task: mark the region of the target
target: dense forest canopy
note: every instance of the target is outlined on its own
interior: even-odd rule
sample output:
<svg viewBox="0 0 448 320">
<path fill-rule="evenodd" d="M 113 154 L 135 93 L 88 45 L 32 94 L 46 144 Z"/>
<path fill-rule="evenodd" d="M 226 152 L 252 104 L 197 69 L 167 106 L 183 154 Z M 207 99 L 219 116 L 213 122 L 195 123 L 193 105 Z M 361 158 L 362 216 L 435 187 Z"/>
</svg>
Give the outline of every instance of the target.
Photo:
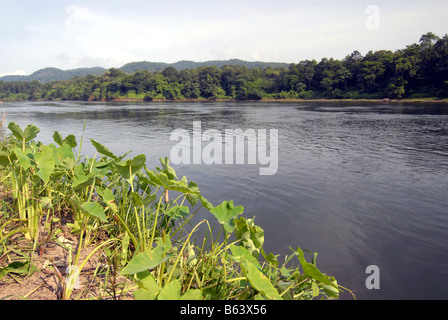
<svg viewBox="0 0 448 320">
<path fill-rule="evenodd" d="M 122 98 L 131 98 L 148 100 L 163 99 L 173 100 L 184 99 L 223 99 L 258 100 L 266 98 L 276 99 L 297 98 L 305 99 L 322 98 L 345 99 L 374 98 L 416 98 L 429 97 L 448 98 L 448 35 L 441 37 L 429 32 L 421 36 L 419 42 L 394 52 L 387 50 L 371 51 L 364 55 L 357 51 L 347 55 L 344 59 L 323 58 L 320 62 L 313 60 L 306 60 L 291 64 L 287 67 L 250 67 L 234 64 L 225 65 L 219 68 L 215 65 L 205 65 L 195 68 L 179 70 L 173 66 L 167 66 L 161 71 L 138 70 L 130 73 L 114 68 L 107 70 L 101 75 L 76 76 L 68 80 L 43 83 L 38 81 L 0 81 L 0 99 L 56 100 L 104 100 Z"/>
</svg>

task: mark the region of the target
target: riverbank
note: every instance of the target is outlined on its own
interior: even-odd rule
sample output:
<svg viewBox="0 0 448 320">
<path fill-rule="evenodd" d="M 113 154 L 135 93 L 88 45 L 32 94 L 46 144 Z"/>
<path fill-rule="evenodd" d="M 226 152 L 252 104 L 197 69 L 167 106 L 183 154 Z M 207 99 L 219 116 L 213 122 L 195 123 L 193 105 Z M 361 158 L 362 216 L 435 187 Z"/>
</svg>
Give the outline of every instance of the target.
<svg viewBox="0 0 448 320">
<path fill-rule="evenodd" d="M 251 99 L 242 100 L 231 98 L 203 99 L 157 99 L 147 100 L 136 98 L 114 98 L 110 99 L 90 99 L 87 101 L 98 102 L 143 102 L 147 103 L 156 102 L 230 102 L 275 102 L 298 103 L 312 103 L 316 102 L 335 103 L 351 103 L 355 102 L 378 103 L 448 103 L 448 98 L 438 99 L 440 98 L 419 98 L 391 99 L 387 98 L 381 99 L 329 99 L 325 98 L 319 99 L 302 99 L 292 98 L 280 99 L 266 98 L 258 100 L 249 100 Z M 7 102 L 34 101 L 47 102 L 54 101 L 81 101 L 79 100 L 55 99 L 49 100 L 39 99 L 35 100 L 15 99 L 0 99 L 0 104 Z"/>
<path fill-rule="evenodd" d="M 9 122 L 8 129 L 13 133 L 1 142 L 0 163 L 1 184 L 6 188 L 0 211 L 0 299 L 53 299 L 76 300 L 80 299 L 117 300 L 133 299 L 140 300 L 226 300 L 230 299 L 249 300 L 287 300 L 337 299 L 342 291 L 350 291 L 337 283 L 335 278 L 322 273 L 312 264 L 306 261 L 303 252 L 298 246 L 282 264 L 273 253 L 266 253 L 263 248 L 265 231 L 254 223 L 254 219 L 243 216 L 244 208 L 228 200 L 214 206 L 200 192 L 197 184 L 183 176 L 180 180 L 166 158 L 159 159 L 161 166 L 151 171 L 146 165 L 146 156 L 142 154 L 122 161 L 125 156 L 117 156 L 105 146 L 90 139 L 99 157 L 90 158 L 77 154 L 74 149 L 78 146 L 75 136 L 69 135 L 64 138 L 56 130 L 53 135 L 54 143 L 46 145 L 34 141 L 40 129 L 32 124 L 23 129 L 14 122 Z M 209 211 L 211 220 L 203 219 L 196 224 L 191 223 L 199 209 Z M 303 274 L 296 265 L 287 264 L 291 258 L 298 258 Z"/>
</svg>

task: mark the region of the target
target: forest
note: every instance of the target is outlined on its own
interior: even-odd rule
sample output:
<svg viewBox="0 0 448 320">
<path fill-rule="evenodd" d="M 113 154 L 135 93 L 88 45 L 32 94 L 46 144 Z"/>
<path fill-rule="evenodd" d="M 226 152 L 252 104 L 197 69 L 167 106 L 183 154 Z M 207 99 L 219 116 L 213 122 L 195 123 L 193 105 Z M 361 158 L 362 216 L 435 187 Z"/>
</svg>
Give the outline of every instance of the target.
<svg viewBox="0 0 448 320">
<path fill-rule="evenodd" d="M 359 99 L 448 98 L 448 33 L 441 38 L 430 31 L 420 37 L 419 42 L 406 46 L 406 48 L 394 51 L 386 50 L 370 51 L 363 56 L 358 50 L 348 54 L 343 59 L 323 58 L 319 61 L 313 60 L 304 60 L 297 63 L 292 63 L 287 67 L 249 67 L 242 65 L 206 66 L 179 70 L 172 66 L 168 66 L 161 71 L 138 70 L 131 73 L 115 68 L 108 69 L 101 75 L 76 76 L 70 79 L 44 83 L 37 81 L 0 81 L 0 100 L 89 100 L 98 101 L 122 99 L 139 99 L 147 101 L 160 100 L 209 100 L 226 99 L 249 100 L 278 99 Z"/>
</svg>

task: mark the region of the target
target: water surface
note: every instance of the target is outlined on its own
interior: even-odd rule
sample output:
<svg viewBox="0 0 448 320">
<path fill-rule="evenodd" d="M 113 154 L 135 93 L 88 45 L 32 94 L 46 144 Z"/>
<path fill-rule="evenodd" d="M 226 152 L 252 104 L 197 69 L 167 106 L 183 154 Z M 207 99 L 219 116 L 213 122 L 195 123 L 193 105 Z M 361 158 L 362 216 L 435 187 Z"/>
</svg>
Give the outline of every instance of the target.
<svg viewBox="0 0 448 320">
<path fill-rule="evenodd" d="M 52 142 L 53 131 L 58 131 L 63 135 L 74 134 L 80 139 L 85 125 L 83 153 L 94 153 L 88 137 L 105 144 L 118 155 L 133 149 L 132 155 L 144 153 L 151 168 L 157 165 L 160 157 L 168 156 L 175 141 L 170 141 L 170 133 L 178 127 L 192 131 L 193 121 L 201 121 L 202 130 L 212 128 L 224 133 L 224 129 L 279 129 L 279 165 L 277 173 L 271 176 L 259 176 L 259 165 L 172 165 L 178 174 L 198 183 L 200 190 L 215 205 L 225 200 L 234 200 L 235 204 L 244 206 L 246 217 L 256 216 L 256 223 L 265 230 L 265 250 L 281 254 L 280 259 L 291 251 L 287 248 L 298 246 L 318 253 L 317 264 L 322 271 L 335 276 L 340 284 L 353 290 L 359 299 L 448 299 L 448 106 L 440 104 L 278 103 L 114 103 L 39 102 L 2 103 L 0 110 L 6 112 L 6 121 L 15 121 L 22 126 L 32 123 L 41 129 L 37 139 L 45 143 Z M 373 264 L 380 268 L 380 290 L 366 290 L 366 267 Z"/>
</svg>

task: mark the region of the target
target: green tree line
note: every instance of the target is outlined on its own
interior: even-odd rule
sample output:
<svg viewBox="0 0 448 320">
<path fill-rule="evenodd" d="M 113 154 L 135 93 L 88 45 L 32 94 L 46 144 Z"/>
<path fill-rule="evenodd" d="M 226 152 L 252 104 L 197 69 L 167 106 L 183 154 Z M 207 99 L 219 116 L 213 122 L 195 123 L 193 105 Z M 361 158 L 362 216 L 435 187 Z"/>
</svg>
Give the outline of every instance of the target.
<svg viewBox="0 0 448 320">
<path fill-rule="evenodd" d="M 208 66 L 179 70 L 171 66 L 159 71 L 152 72 L 144 70 L 137 71 L 130 74 L 115 68 L 111 68 L 99 76 L 91 75 L 74 77 L 69 80 L 44 83 L 38 81 L 22 82 L 10 82 L 0 81 L 0 99 L 57 100 L 105 100 L 121 98 L 143 99 L 149 101 L 159 99 L 177 100 L 184 99 L 228 99 L 249 100 L 298 98 L 303 99 L 329 98 L 334 99 L 372 99 L 391 98 L 395 99 L 431 97 L 448 98 L 448 34 L 441 38 L 430 31 L 421 36 L 419 42 L 407 46 L 403 49 L 392 51 L 388 50 L 370 51 L 363 56 L 359 51 L 354 51 L 343 59 L 323 58 L 318 62 L 314 60 L 306 60 L 290 64 L 288 68 L 279 67 L 251 68 L 242 65 Z"/>
</svg>

